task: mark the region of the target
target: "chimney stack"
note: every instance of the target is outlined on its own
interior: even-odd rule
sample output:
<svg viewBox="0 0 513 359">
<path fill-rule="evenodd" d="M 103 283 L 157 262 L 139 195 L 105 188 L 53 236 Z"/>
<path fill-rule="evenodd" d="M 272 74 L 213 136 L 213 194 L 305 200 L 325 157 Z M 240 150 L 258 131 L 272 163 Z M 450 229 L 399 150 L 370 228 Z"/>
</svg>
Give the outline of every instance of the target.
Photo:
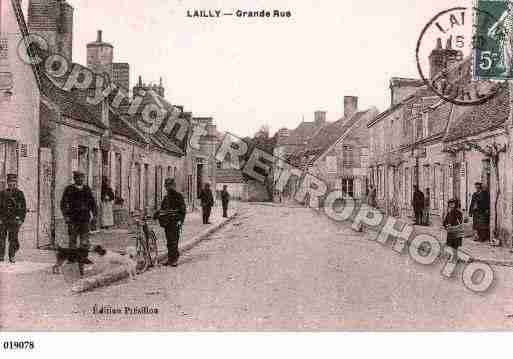
<svg viewBox="0 0 513 359">
<path fill-rule="evenodd" d="M 314 114 L 314 121 L 316 125 L 321 126 L 319 125 L 324 125 L 326 121 L 326 111 L 316 111 Z"/>
<path fill-rule="evenodd" d="M 97 33 L 97 42 L 101 43 L 102 41 L 102 30 L 98 30 Z"/>
<path fill-rule="evenodd" d="M 357 112 L 358 108 L 358 97 L 354 96 L 344 96 L 344 118 L 347 119 Z"/>
</svg>

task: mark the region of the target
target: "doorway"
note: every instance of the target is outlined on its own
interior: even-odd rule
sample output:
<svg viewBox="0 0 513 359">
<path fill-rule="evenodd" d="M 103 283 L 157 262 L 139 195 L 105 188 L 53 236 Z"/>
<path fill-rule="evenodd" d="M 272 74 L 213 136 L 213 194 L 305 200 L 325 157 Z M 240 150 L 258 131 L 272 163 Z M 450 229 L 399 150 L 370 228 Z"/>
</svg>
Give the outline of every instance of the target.
<svg viewBox="0 0 513 359">
<path fill-rule="evenodd" d="M 197 197 L 199 198 L 200 193 L 203 187 L 203 169 L 204 165 L 202 164 L 197 164 Z"/>
</svg>

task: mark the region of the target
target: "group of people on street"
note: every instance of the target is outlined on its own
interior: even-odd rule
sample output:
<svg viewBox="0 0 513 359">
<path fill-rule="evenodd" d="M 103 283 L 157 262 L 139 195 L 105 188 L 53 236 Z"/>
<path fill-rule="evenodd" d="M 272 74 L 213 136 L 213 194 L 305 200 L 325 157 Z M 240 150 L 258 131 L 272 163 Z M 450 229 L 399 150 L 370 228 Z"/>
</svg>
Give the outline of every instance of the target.
<svg viewBox="0 0 513 359">
<path fill-rule="evenodd" d="M 490 242 L 490 196 L 486 187 L 480 182 L 476 182 L 469 209 L 469 217 L 473 218 L 474 241 L 481 242 Z M 447 231 L 447 245 L 456 249 L 461 246 L 464 235 L 463 225 L 464 221 L 463 214 L 460 201 L 456 198 L 448 201 L 447 212 L 443 218 L 443 226 Z M 427 187 L 425 194 L 416 186 L 413 187 L 412 203 L 415 219 L 414 225 L 430 225 L 431 220 L 430 215 L 430 191 Z M 376 188 L 371 185 L 368 196 L 368 205 L 375 208 L 378 206 L 376 198 Z"/>
<path fill-rule="evenodd" d="M 89 251 L 90 247 L 89 235 L 91 222 L 95 221 L 98 215 L 98 209 L 92 191 L 84 182 L 85 177 L 83 173 L 73 172 L 74 183 L 66 187 L 61 202 L 61 209 L 68 227 L 69 243 L 69 248 L 75 248 Z M 165 265 L 170 266 L 176 266 L 179 258 L 178 244 L 186 214 L 186 205 L 183 195 L 176 190 L 176 181 L 172 178 L 167 178 L 164 185 L 167 192 L 163 199 L 159 210 L 155 212 L 154 218 L 159 220 L 160 225 L 164 227 L 168 252 L 168 259 Z M 101 197 L 102 203 L 102 227 L 109 227 L 113 225 L 112 202 L 114 198 L 114 194 L 108 183 L 108 179 L 104 177 L 102 185 Z M 214 204 L 214 199 L 210 186 L 207 182 L 199 195 L 202 207 L 203 223 L 208 225 L 210 221 L 211 210 Z M 223 208 L 223 216 L 227 217 L 228 204 L 230 197 L 225 185 L 221 194 Z"/>
<path fill-rule="evenodd" d="M 57 261 L 62 260 L 62 251 L 76 250 L 82 253 L 88 253 L 91 246 L 90 240 L 91 226 L 97 219 L 99 215 L 99 210 L 91 188 L 85 182 L 85 174 L 78 171 L 73 171 L 73 183 L 65 187 L 60 204 L 60 208 L 67 226 L 68 242 L 57 245 Z M 17 253 L 20 247 L 18 236 L 20 228 L 24 222 L 27 214 L 27 208 L 24 194 L 18 187 L 18 179 L 16 174 L 7 174 L 7 189 L 0 191 L 0 263 L 5 260 L 6 240 L 8 244 L 8 258 L 10 263 L 15 263 Z M 186 215 L 186 205 L 183 195 L 176 190 L 176 183 L 174 179 L 168 177 L 165 181 L 165 188 L 167 193 L 164 197 L 160 208 L 155 214 L 165 231 L 168 253 L 168 260 L 165 265 L 176 266 L 179 256 L 178 247 L 181 231 Z M 101 223 L 103 228 L 108 228 L 114 226 L 113 211 L 112 206 L 115 196 L 107 177 L 103 177 L 101 192 Z M 201 202 L 203 223 L 209 225 L 211 212 L 214 202 L 214 197 L 208 182 L 201 191 L 198 196 Z M 230 196 L 226 184 L 221 192 L 221 200 L 224 218 L 228 216 L 228 207 Z M 79 267 L 82 275 L 84 263 L 91 262 L 87 260 L 83 262 L 79 261 Z M 166 217 L 160 222 L 161 216 Z"/>
<path fill-rule="evenodd" d="M 165 180 L 165 186 L 167 193 L 162 202 L 161 209 L 155 213 L 154 218 L 160 218 L 160 224 L 165 230 L 168 253 L 168 261 L 164 264 L 167 266 L 177 266 L 179 255 L 178 245 L 182 228 L 186 214 L 186 207 L 183 195 L 176 190 L 176 184 L 174 179 L 169 178 Z M 210 217 L 212 208 L 214 205 L 214 197 L 209 183 L 206 183 L 198 196 L 201 202 L 203 224 L 210 224 Z M 227 217 L 227 213 L 230 196 L 225 185 L 221 194 L 223 210 L 223 217 Z"/>
</svg>

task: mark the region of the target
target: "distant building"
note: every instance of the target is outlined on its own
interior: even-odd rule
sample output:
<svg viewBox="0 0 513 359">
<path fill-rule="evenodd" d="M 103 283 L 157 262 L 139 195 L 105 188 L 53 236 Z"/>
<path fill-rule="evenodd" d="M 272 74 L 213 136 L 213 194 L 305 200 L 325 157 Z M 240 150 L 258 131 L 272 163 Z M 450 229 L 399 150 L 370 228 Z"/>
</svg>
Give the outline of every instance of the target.
<svg viewBox="0 0 513 359">
<path fill-rule="evenodd" d="M 510 127 L 511 109 L 509 88 L 503 89 L 494 97 L 483 104 L 470 106 L 459 106 L 445 101 L 424 85 L 419 87 L 420 80 L 392 78 L 391 83 L 391 107 L 376 116 L 368 125 L 371 144 L 369 176 L 372 184 L 376 186 L 378 205 L 390 214 L 405 217 L 413 217 L 412 199 L 413 187 L 417 185 L 427 198 L 433 225 L 437 226 L 447 210 L 447 201 L 454 198 L 458 200 L 465 217 L 468 213 L 475 182 L 482 182 L 489 188 L 491 201 L 491 234 L 497 229 L 499 237 L 510 246 L 513 222 L 511 213 L 513 180 L 511 174 L 512 162 L 511 148 L 503 147 L 511 141 Z M 439 38 L 429 57 L 431 78 L 448 68 L 447 76 L 449 80 L 456 78 L 460 81 L 470 81 L 471 63 L 470 58 L 462 59 L 460 53 L 452 48 L 450 39 L 443 48 Z M 490 151 L 494 145 L 502 151 L 495 155 Z M 499 161 L 495 172 L 493 157 Z"/>
<path fill-rule="evenodd" d="M 289 162 L 295 166 L 314 175 L 323 180 L 328 185 L 328 190 L 340 190 L 350 197 L 357 199 L 364 199 L 368 190 L 368 179 L 367 174 L 368 170 L 369 144 L 368 130 L 366 126 L 369 121 L 373 119 L 378 112 L 376 108 L 372 107 L 362 111 L 358 109 L 358 98 L 354 96 L 345 96 L 343 116 L 337 121 L 330 123 L 324 120 L 324 115 L 318 115 L 318 119 L 323 123 L 322 127 L 307 141 L 306 145 L 298 149 L 288 157 Z M 292 195 L 297 189 L 298 182 L 296 178 L 296 185 L 291 190 Z"/>
<path fill-rule="evenodd" d="M 158 94 L 159 97 L 165 98 L 165 90 L 163 86 L 162 76 L 159 81 L 159 85 L 149 83 L 149 84 L 144 83 L 142 77 L 143 76 L 139 76 L 137 84 L 133 87 L 133 95 L 134 97 L 146 91 L 152 91 L 157 94 Z"/>
<path fill-rule="evenodd" d="M 103 31 L 98 29 L 96 41 L 87 44 L 87 67 L 97 73 L 105 73 L 109 76 L 110 80 L 123 88 L 126 92 L 128 94 L 130 90 L 130 65 L 127 63 L 120 63 L 114 62 L 114 46 L 110 43 L 103 41 Z"/>
</svg>

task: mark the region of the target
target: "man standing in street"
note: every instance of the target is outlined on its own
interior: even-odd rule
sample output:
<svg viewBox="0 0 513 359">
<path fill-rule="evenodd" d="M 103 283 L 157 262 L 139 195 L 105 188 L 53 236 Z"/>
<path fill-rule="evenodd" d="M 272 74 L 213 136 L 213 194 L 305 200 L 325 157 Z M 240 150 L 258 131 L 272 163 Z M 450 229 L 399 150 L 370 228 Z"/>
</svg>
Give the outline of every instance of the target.
<svg viewBox="0 0 513 359">
<path fill-rule="evenodd" d="M 165 181 L 165 186 L 167 193 L 162 202 L 160 211 L 155 212 L 154 218 L 159 218 L 160 225 L 165 229 L 168 253 L 168 261 L 163 265 L 176 267 L 179 257 L 178 245 L 181 231 L 186 215 L 186 206 L 182 194 L 176 191 L 176 185 L 175 180 L 171 178 L 167 178 Z"/>
<path fill-rule="evenodd" d="M 210 224 L 209 217 L 210 219 L 211 210 L 214 204 L 214 201 L 212 192 L 210 188 L 210 184 L 206 183 L 203 190 L 201 192 L 199 197 L 201 201 L 202 210 L 203 218 L 203 224 Z"/>
<path fill-rule="evenodd" d="M 23 192 L 17 188 L 17 174 L 7 174 L 7 189 L 0 192 L 0 263 L 4 261 L 5 253 L 5 241 L 8 237 L 8 254 L 10 263 L 15 263 L 15 256 L 20 247 L 18 237 L 19 230 L 25 219 L 27 213 L 25 196 Z"/>
<path fill-rule="evenodd" d="M 228 216 L 228 206 L 230 198 L 230 195 L 228 191 L 227 190 L 227 185 L 225 185 L 224 184 L 223 189 L 221 192 L 221 196 L 223 212 L 223 218 L 227 218 Z"/>
<path fill-rule="evenodd" d="M 68 227 L 69 241 L 68 249 L 80 249 L 88 252 L 90 246 L 89 238 L 90 230 L 90 223 L 97 218 L 97 206 L 94 197 L 90 188 L 84 184 L 85 175 L 81 172 L 75 171 L 73 174 L 74 184 L 67 186 L 64 191 L 60 205 L 63 216 Z M 81 275 L 83 272 L 83 264 L 81 261 L 79 264 Z"/>
<path fill-rule="evenodd" d="M 414 186 L 414 191 L 413 195 L 412 204 L 414 210 L 415 218 L 415 225 L 422 225 L 423 223 L 422 218 L 423 220 L 423 214 L 424 204 L 425 200 L 423 192 L 419 190 L 417 186 Z"/>
<path fill-rule="evenodd" d="M 477 237 L 476 241 L 481 242 L 485 242 L 489 241 L 489 233 L 490 211 L 490 200 L 488 191 L 483 189 L 482 183 L 476 181 L 475 186 L 476 190 L 472 196 L 470 207 L 469 215 L 473 217 L 473 229 L 476 231 Z"/>
</svg>

